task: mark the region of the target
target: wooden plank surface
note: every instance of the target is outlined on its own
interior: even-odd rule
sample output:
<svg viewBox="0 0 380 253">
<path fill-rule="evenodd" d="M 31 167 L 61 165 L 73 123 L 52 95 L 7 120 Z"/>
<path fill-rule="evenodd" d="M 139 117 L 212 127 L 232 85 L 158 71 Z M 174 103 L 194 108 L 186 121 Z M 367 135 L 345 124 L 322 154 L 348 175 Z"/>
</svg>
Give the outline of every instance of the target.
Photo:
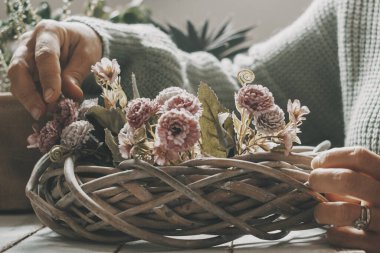
<svg viewBox="0 0 380 253">
<path fill-rule="evenodd" d="M 121 253 L 144 252 L 192 252 L 196 253 L 217 252 L 221 252 L 228 253 L 232 252 L 241 253 L 263 252 L 270 253 L 295 253 L 302 252 L 325 253 L 361 253 L 364 251 L 350 250 L 337 250 L 328 245 L 323 234 L 323 230 L 318 229 L 296 232 L 290 234 L 284 238 L 278 241 L 268 241 L 260 240 L 251 236 L 246 236 L 234 241 L 232 248 L 230 243 L 207 249 L 193 250 L 180 250 L 141 241 L 125 244 L 104 244 L 85 241 L 78 241 L 66 239 L 47 228 L 43 228 L 35 216 L 30 215 L 0 215 L 0 249 L 5 250 L 9 252 L 31 253 L 36 252 L 40 253 L 61 252 L 75 252 L 82 253 L 87 252 L 106 253 L 110 252 Z M 202 234 L 197 237 L 202 237 Z"/>
<path fill-rule="evenodd" d="M 13 246 L 17 242 L 41 229 L 42 227 L 35 215 L 31 214 L 23 215 L 0 215 L 0 252 L 1 252 Z"/>
<path fill-rule="evenodd" d="M 80 241 L 70 240 L 66 239 L 52 231 L 48 228 L 44 228 L 7 251 L 5 252 L 14 253 L 30 253 L 34 252 L 43 253 L 51 253 L 55 252 L 60 253 L 73 253 L 71 252 L 80 253 L 87 253 L 91 252 L 98 253 L 111 253 L 116 251 L 119 245 L 111 244 L 106 244 L 94 243 L 86 241 Z"/>
</svg>

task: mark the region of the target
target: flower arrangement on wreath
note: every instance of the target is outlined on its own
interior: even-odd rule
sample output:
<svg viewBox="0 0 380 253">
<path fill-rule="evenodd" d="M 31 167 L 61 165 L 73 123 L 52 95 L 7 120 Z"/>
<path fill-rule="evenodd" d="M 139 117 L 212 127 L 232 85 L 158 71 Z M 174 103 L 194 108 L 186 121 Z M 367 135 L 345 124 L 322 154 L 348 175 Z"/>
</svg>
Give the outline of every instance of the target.
<svg viewBox="0 0 380 253">
<path fill-rule="evenodd" d="M 37 148 L 43 153 L 49 153 L 52 162 L 61 162 L 68 156 L 73 155 L 92 162 L 116 165 L 127 159 L 141 159 L 154 165 L 175 165 L 191 159 L 206 157 L 229 157 L 262 151 L 277 151 L 289 154 L 294 143 L 301 143 L 298 136 L 302 122 L 310 111 L 306 106 L 301 106 L 299 100 L 287 100 L 288 122 L 285 122 L 285 112 L 275 103 L 273 95 L 268 88 L 258 84 L 252 84 L 255 77 L 252 71 L 246 69 L 239 72 L 237 79 L 242 86 L 235 95 L 236 112 L 231 112 L 222 105 L 213 91 L 206 83 L 200 83 L 197 96 L 177 87 L 170 87 L 163 90 L 153 99 L 140 97 L 135 76 L 132 74 L 133 99 L 129 100 L 122 88 L 120 77 L 120 67 L 115 59 L 103 58 L 91 68 L 97 83 L 103 89 L 100 98 L 86 100 L 80 105 L 69 98 L 62 98 L 50 113 L 50 120 L 41 127 L 33 125 L 34 133 L 28 137 L 29 148 Z"/>
</svg>

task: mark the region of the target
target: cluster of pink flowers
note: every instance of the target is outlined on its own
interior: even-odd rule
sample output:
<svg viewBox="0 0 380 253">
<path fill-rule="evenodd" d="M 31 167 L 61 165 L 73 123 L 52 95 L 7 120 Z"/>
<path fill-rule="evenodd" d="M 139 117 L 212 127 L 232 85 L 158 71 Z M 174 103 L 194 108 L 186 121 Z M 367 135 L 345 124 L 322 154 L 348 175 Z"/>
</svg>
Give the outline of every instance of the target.
<svg viewBox="0 0 380 253">
<path fill-rule="evenodd" d="M 274 102 L 274 98 L 272 94 L 268 88 L 258 85 L 250 84 L 242 87 L 235 96 L 235 101 L 236 105 L 249 113 L 254 119 L 253 121 L 257 131 L 266 134 L 273 134 L 278 132 L 282 130 L 285 126 L 285 119 L 283 110 L 278 106 Z"/>
<path fill-rule="evenodd" d="M 154 104 L 150 99 L 146 98 L 138 98 L 129 102 L 129 103 L 126 109 L 126 117 L 129 124 L 132 128 L 137 129 L 143 126 L 148 120 L 152 115 L 154 112 Z"/>
<path fill-rule="evenodd" d="M 126 113 L 127 123 L 120 132 L 118 136 L 119 144 L 119 149 L 122 157 L 127 159 L 132 157 L 132 149 L 140 142 L 136 138 L 135 132 L 140 128 L 144 127 L 151 117 L 156 115 L 158 119 L 154 135 L 154 146 L 152 152 L 154 161 L 159 165 L 166 165 L 173 161 L 178 160 L 181 152 L 185 152 L 191 150 L 198 141 L 200 137 L 200 131 L 199 118 L 202 112 L 201 103 L 197 97 L 180 88 L 171 87 L 161 91 L 157 97 L 152 101 L 146 98 L 140 98 L 130 101 L 126 109 Z"/>
<path fill-rule="evenodd" d="M 135 158 L 144 160 L 156 165 L 166 165 L 177 164 L 184 160 L 191 159 L 204 155 L 219 155 L 219 153 L 212 153 L 213 145 L 210 149 L 210 143 L 219 142 L 221 150 L 225 149 L 225 157 L 233 151 L 238 155 L 259 150 L 270 150 L 275 146 L 289 154 L 293 143 L 300 143 L 298 136 L 302 122 L 310 111 L 306 106 L 302 106 L 299 100 L 289 101 L 287 107 L 289 122 L 285 123 L 285 113 L 275 102 L 273 95 L 268 88 L 258 84 L 252 84 L 255 75 L 249 70 L 243 70 L 237 78 L 243 87 L 235 94 L 235 105 L 240 117 L 226 111 L 219 103 L 217 98 L 209 87 L 199 89 L 199 98 L 206 99 L 211 96 L 210 103 L 206 102 L 208 107 L 203 116 L 203 107 L 198 97 L 178 87 L 172 87 L 162 90 L 154 99 L 140 98 L 137 88 L 136 78 L 132 74 L 132 83 L 134 99 L 129 102 L 121 86 L 120 75 L 120 67 L 116 60 L 103 59 L 90 68 L 102 90 L 104 108 L 90 109 L 95 106 L 99 107 L 97 99 L 89 100 L 82 103 L 81 107 L 71 99 L 63 99 L 59 101 L 53 112 L 52 120 L 47 122 L 41 129 L 34 127 L 34 133 L 28 137 L 29 148 L 39 148 L 41 152 L 46 153 L 55 145 L 59 144 L 66 150 L 74 150 L 87 149 L 90 145 L 84 146 L 91 139 L 98 145 L 107 145 L 115 162 L 119 162 L 120 158 L 127 159 Z M 90 119 L 96 122 L 97 129 L 86 119 L 85 114 L 91 109 Z M 97 136 L 99 125 L 107 129 L 103 135 Z M 207 134 L 201 136 L 201 127 L 218 128 L 216 129 L 202 129 Z M 108 116 L 110 112 L 118 117 L 115 122 Z M 208 134 L 216 130 L 217 134 Z M 126 122 L 122 128 L 121 122 Z"/>
<path fill-rule="evenodd" d="M 71 99 L 66 98 L 59 101 L 56 107 L 53 111 L 53 120 L 49 121 L 40 129 L 37 127 L 33 127 L 34 133 L 27 138 L 28 144 L 27 148 L 38 148 L 43 153 L 47 153 L 54 145 L 58 144 L 63 129 L 68 126 L 72 123 L 77 120 L 78 116 L 78 104 Z"/>
<path fill-rule="evenodd" d="M 285 149 L 285 153 L 289 154 L 293 144 L 293 142 L 300 143 L 300 141 L 297 135 L 300 131 L 299 127 L 307 114 L 311 111 L 305 106 L 301 106 L 300 101 L 295 99 L 294 102 L 288 101 L 288 106 L 287 110 L 289 114 L 289 123 L 285 124 L 285 115 L 283 110 L 279 106 L 275 104 L 273 94 L 266 88 L 261 85 L 249 84 L 242 87 L 235 96 L 235 101 L 236 107 L 241 109 L 248 114 L 248 119 L 253 118 L 253 123 L 257 132 L 272 137 L 276 137 L 281 139 Z"/>
<path fill-rule="evenodd" d="M 55 145 L 61 143 L 65 148 L 71 149 L 80 148 L 89 138 L 89 134 L 94 128 L 88 121 L 80 120 L 78 122 L 78 112 L 80 111 L 77 103 L 76 103 L 71 99 L 66 98 L 59 101 L 53 112 L 53 119 L 49 121 L 40 129 L 36 126 L 33 127 L 34 133 L 27 138 L 28 148 L 38 148 L 43 153 L 47 153 Z"/>
</svg>

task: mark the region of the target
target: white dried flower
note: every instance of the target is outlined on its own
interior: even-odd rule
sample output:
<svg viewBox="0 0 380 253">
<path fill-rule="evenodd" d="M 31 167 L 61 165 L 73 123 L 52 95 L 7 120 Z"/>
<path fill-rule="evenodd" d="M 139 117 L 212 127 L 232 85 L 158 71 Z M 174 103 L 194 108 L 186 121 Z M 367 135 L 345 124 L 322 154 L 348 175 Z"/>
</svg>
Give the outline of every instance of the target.
<svg viewBox="0 0 380 253">
<path fill-rule="evenodd" d="M 301 106 L 300 100 L 296 99 L 292 102 L 289 98 L 287 106 L 287 110 L 289 114 L 289 119 L 291 123 L 298 125 L 302 124 L 302 120 L 304 120 L 307 118 L 303 117 L 311 112 L 307 106 Z"/>
<path fill-rule="evenodd" d="M 117 78 L 120 73 L 120 67 L 115 58 L 111 62 L 111 60 L 105 57 L 101 59 L 101 60 L 91 67 L 91 72 L 93 72 L 98 82 L 98 83 L 102 84 L 102 85 L 106 83 L 108 84 L 112 84 Z"/>
<path fill-rule="evenodd" d="M 61 145 L 69 149 L 76 149 L 81 147 L 89 140 L 90 136 L 90 132 L 94 130 L 94 126 L 90 123 L 89 122 L 84 120 L 79 120 L 81 121 L 76 121 L 72 123 L 68 126 L 66 127 L 62 130 L 61 139 Z"/>
</svg>

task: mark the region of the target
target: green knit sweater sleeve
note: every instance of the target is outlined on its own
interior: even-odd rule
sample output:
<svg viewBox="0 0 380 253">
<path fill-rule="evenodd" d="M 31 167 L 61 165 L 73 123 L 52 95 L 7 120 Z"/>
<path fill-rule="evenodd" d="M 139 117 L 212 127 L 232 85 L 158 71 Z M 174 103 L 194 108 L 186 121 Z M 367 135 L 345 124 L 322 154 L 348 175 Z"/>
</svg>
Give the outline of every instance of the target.
<svg viewBox="0 0 380 253">
<path fill-rule="evenodd" d="M 312 112 L 303 128 L 304 134 L 302 138 L 305 144 L 314 144 L 324 139 L 330 139 L 337 145 L 342 144 L 342 122 L 337 111 L 341 109 L 337 55 L 336 24 L 334 2 L 330 0 L 317 0 L 300 19 L 276 36 L 266 42 L 252 47 L 247 55 L 241 55 L 235 59 L 233 69 L 247 66 L 253 69 L 257 77 L 257 81 L 270 88 L 275 96 L 277 104 L 285 109 L 287 98 L 299 98 L 305 104 L 309 106 Z M 77 21 L 87 24 L 97 32 L 103 41 L 103 55 L 118 60 L 122 68 L 122 73 L 126 91 L 130 95 L 130 73 L 135 72 L 142 96 L 154 97 L 163 88 L 171 86 L 181 86 L 195 93 L 200 81 L 206 82 L 215 90 L 223 104 L 232 109 L 234 103 L 233 94 L 239 87 L 233 77 L 232 72 L 227 70 L 226 66 L 211 55 L 204 52 L 186 53 L 178 49 L 168 36 L 153 26 L 149 25 L 136 25 L 114 24 L 106 21 L 85 17 L 72 17 L 67 21 Z"/>
</svg>

